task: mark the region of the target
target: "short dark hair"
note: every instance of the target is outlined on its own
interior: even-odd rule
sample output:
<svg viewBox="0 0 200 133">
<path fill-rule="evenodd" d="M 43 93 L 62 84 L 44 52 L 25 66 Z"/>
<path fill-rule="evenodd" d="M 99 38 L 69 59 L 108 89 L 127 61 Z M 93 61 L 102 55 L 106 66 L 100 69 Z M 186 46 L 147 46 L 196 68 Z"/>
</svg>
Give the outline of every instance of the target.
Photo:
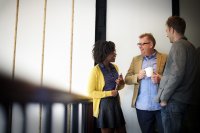
<svg viewBox="0 0 200 133">
<path fill-rule="evenodd" d="M 153 43 L 154 47 L 156 43 L 156 41 L 154 37 L 151 33 L 144 33 L 140 35 L 139 38 L 148 37 L 148 39 L 150 39 Z"/>
<path fill-rule="evenodd" d="M 184 19 L 178 16 L 172 16 L 170 17 L 169 17 L 166 23 L 166 25 L 170 28 L 171 27 L 177 32 L 183 35 L 184 35 L 186 27 L 186 23 Z"/>
<path fill-rule="evenodd" d="M 99 40 L 95 42 L 92 52 L 93 54 L 93 56 L 95 63 L 101 63 L 105 60 L 108 55 L 114 51 L 115 51 L 115 44 L 111 41 L 110 41 Z"/>
</svg>

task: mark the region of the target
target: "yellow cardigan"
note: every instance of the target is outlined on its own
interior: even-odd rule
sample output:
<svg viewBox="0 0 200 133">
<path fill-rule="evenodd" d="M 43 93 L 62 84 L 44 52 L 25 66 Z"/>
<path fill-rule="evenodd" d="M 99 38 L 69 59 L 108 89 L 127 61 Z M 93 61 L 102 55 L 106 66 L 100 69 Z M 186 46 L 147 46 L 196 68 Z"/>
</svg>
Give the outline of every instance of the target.
<svg viewBox="0 0 200 133">
<path fill-rule="evenodd" d="M 89 79 L 88 88 L 88 92 L 90 97 L 93 98 L 93 116 L 97 118 L 98 118 L 99 112 L 99 106 L 101 98 L 109 97 L 112 96 L 111 93 L 111 91 L 103 91 L 103 87 L 105 86 L 105 82 L 103 74 L 101 71 L 101 70 L 98 64 L 92 69 Z M 119 85 L 117 89 L 118 90 L 122 89 L 123 87 L 124 89 L 124 85 Z M 118 67 L 114 64 L 113 64 L 115 67 L 118 73 Z"/>
</svg>

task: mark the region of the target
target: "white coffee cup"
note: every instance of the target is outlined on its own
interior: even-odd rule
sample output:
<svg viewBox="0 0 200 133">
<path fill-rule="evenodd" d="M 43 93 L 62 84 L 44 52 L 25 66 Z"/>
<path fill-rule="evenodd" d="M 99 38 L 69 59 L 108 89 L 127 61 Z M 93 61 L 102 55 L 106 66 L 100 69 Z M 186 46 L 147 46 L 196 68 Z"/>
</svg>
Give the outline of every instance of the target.
<svg viewBox="0 0 200 133">
<path fill-rule="evenodd" d="M 147 77 L 151 77 L 153 74 L 153 67 L 148 67 L 144 69 Z"/>
</svg>

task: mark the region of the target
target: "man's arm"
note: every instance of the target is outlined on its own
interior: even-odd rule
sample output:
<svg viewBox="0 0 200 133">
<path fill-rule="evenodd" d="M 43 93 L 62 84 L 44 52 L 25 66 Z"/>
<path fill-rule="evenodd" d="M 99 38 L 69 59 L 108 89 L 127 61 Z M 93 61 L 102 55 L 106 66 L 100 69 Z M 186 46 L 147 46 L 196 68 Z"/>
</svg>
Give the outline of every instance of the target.
<svg viewBox="0 0 200 133">
<path fill-rule="evenodd" d="M 160 101 L 162 102 L 163 101 L 167 102 L 172 95 L 175 91 L 178 86 L 181 82 L 183 78 L 184 74 L 185 67 L 186 61 L 186 51 L 184 47 L 180 44 L 173 44 L 172 48 L 170 52 L 170 58 L 168 63 L 170 62 L 170 64 L 168 64 L 167 65 L 168 68 L 166 68 L 167 70 L 166 75 L 163 76 L 163 80 L 165 83 L 163 85 L 163 89 L 164 89 L 160 97 Z M 162 85 L 162 81 L 161 79 L 161 83 Z"/>
<path fill-rule="evenodd" d="M 129 85 L 135 84 L 139 84 L 138 81 L 138 77 L 137 79 L 138 75 L 136 72 L 136 70 L 135 70 L 138 65 L 137 63 L 140 62 L 135 60 L 137 59 L 133 58 L 131 64 L 127 73 L 125 77 L 125 83 Z"/>
</svg>

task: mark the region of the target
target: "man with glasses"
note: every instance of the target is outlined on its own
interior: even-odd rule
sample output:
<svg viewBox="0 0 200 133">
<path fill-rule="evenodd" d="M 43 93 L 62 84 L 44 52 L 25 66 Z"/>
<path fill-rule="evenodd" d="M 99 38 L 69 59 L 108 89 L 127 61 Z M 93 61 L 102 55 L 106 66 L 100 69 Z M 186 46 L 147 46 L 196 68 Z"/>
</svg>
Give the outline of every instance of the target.
<svg viewBox="0 0 200 133">
<path fill-rule="evenodd" d="M 128 71 L 125 77 L 125 83 L 129 85 L 134 85 L 134 91 L 132 101 L 132 107 L 136 108 L 136 111 L 138 119 L 139 124 L 142 131 L 142 133 L 155 133 L 156 129 L 158 129 L 159 133 L 163 133 L 163 129 L 160 111 L 162 109 L 161 108 L 160 104 L 155 102 L 155 96 L 157 95 L 158 89 L 158 85 L 160 82 L 161 77 L 163 72 L 167 57 L 167 55 L 161 53 L 154 49 L 156 43 L 155 39 L 151 33 L 144 33 L 139 36 L 139 43 L 137 44 L 142 54 L 135 57 L 133 57 L 132 62 Z"/>
</svg>

